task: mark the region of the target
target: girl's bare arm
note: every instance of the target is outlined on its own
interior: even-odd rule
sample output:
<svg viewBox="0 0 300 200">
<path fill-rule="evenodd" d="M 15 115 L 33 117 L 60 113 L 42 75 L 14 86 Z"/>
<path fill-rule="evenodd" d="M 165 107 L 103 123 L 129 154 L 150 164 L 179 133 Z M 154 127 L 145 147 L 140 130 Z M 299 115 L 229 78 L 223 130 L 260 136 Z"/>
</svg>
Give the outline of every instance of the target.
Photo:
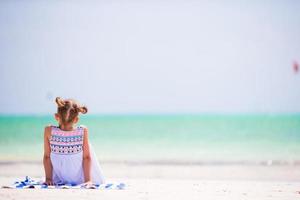
<svg viewBox="0 0 300 200">
<path fill-rule="evenodd" d="M 84 177 L 84 181 L 87 182 L 92 182 L 90 173 L 91 169 L 91 159 L 89 146 L 88 135 L 88 129 L 86 128 L 84 128 L 84 132 L 83 145 L 83 163 Z"/>
<path fill-rule="evenodd" d="M 51 128 L 52 127 L 48 126 L 46 128 L 45 126 L 44 137 L 44 152 L 43 161 L 45 173 L 45 183 L 49 185 L 51 185 L 53 184 L 52 179 L 52 166 L 50 158 L 50 151 L 51 153 L 49 140 L 51 133 Z"/>
</svg>

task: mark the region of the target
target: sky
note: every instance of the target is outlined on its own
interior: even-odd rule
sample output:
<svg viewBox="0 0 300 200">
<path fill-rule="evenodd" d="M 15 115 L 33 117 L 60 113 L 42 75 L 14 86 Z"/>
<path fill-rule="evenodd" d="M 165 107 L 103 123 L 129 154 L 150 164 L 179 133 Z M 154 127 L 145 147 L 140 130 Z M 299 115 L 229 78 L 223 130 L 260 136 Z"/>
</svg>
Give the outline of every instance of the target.
<svg viewBox="0 0 300 200">
<path fill-rule="evenodd" d="M 300 113 L 300 73 L 293 72 L 293 62 L 300 63 L 300 1 L 293 0 L 257 1 L 233 1 L 170 0 L 86 1 L 13 1 L 0 1 L 0 114 L 50 114 L 56 111 L 55 97 L 74 98 L 88 106 L 90 112 L 95 114 L 136 113 Z"/>
</svg>

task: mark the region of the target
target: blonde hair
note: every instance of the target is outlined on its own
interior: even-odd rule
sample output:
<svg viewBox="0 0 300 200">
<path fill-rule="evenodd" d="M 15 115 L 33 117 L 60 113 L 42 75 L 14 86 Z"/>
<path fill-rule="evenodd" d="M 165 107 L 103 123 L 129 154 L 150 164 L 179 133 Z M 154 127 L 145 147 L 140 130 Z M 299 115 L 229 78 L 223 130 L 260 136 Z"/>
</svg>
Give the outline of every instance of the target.
<svg viewBox="0 0 300 200">
<path fill-rule="evenodd" d="M 73 99 L 69 99 L 63 100 L 62 98 L 58 97 L 56 97 L 55 101 L 58 107 L 57 109 L 57 113 L 60 115 L 62 122 L 64 125 L 72 123 L 72 122 L 79 114 L 80 113 L 85 114 L 89 111 L 88 110 L 86 106 L 81 106 L 80 103 Z"/>
</svg>

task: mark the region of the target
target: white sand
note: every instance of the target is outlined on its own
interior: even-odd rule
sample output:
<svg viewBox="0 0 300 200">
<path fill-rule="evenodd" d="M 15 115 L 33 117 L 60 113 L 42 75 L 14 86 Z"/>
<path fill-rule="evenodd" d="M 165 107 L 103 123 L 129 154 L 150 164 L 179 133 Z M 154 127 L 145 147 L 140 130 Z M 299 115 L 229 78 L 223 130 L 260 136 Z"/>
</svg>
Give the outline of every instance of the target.
<svg viewBox="0 0 300 200">
<path fill-rule="evenodd" d="M 103 164 L 102 167 L 109 182 L 124 182 L 128 187 L 124 190 L 62 190 L 36 190 L 4 189 L 0 189 L 0 199 L 64 199 L 68 198 L 79 199 L 125 199 L 136 200 L 156 199 L 160 200 L 171 199 L 239 199 L 274 199 L 283 200 L 300 199 L 300 170 L 299 166 L 291 166 L 287 165 L 281 166 L 238 166 L 240 165 L 215 166 L 153 165 L 141 165 Z M 38 178 L 43 177 L 43 169 L 41 164 L 31 163 L 19 164 L 4 164 L 0 165 L 0 185 L 12 183 L 17 178 L 22 178 L 26 175 Z"/>
</svg>

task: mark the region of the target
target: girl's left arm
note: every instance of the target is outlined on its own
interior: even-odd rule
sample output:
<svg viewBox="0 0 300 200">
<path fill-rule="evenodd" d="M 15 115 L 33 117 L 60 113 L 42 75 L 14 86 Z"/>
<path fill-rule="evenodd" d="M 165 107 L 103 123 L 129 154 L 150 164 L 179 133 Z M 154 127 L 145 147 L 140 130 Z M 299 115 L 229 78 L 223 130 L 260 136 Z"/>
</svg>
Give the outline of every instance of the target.
<svg viewBox="0 0 300 200">
<path fill-rule="evenodd" d="M 88 130 L 85 126 L 84 130 L 83 147 L 83 162 L 84 178 L 85 183 L 88 183 L 92 181 L 91 178 L 90 172 L 91 170 L 91 159 L 89 146 L 88 135 Z"/>
<path fill-rule="evenodd" d="M 49 140 L 51 133 L 51 128 L 52 127 L 48 126 L 45 128 L 44 135 L 44 152 L 43 161 L 45 173 L 45 183 L 49 185 L 51 185 L 53 184 L 52 179 L 52 164 L 50 158 L 50 151 L 51 153 Z"/>
</svg>

